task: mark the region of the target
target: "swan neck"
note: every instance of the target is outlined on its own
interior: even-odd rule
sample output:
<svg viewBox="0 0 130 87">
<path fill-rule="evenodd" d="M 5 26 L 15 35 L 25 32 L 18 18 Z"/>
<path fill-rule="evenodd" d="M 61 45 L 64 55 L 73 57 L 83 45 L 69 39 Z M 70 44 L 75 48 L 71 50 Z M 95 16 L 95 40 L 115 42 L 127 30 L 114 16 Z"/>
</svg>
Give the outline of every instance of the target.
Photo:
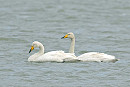
<svg viewBox="0 0 130 87">
<path fill-rule="evenodd" d="M 75 37 L 71 39 L 71 43 L 69 53 L 74 53 L 75 41 Z"/>
<path fill-rule="evenodd" d="M 44 54 L 44 47 L 45 46 L 41 45 L 39 47 L 39 52 L 37 53 L 41 54 Z"/>
</svg>

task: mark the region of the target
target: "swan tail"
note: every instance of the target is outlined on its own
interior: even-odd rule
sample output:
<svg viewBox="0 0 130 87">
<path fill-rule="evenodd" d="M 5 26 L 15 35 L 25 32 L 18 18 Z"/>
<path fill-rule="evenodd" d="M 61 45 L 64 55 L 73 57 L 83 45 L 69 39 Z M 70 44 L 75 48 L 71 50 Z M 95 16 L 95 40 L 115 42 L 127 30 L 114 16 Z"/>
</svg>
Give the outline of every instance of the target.
<svg viewBox="0 0 130 87">
<path fill-rule="evenodd" d="M 114 62 L 121 60 L 119 59 L 115 59 L 110 62 L 116 63 Z"/>
</svg>

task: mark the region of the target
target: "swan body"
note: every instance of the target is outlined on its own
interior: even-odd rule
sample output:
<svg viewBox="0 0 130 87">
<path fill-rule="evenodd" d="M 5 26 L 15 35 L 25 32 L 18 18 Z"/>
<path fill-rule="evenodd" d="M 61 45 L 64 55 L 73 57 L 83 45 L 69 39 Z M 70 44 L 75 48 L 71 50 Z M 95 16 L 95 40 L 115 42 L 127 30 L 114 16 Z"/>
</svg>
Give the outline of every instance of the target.
<svg viewBox="0 0 130 87">
<path fill-rule="evenodd" d="M 40 42 L 36 41 L 35 40 L 32 44 L 32 46 L 29 52 L 30 53 L 33 49 L 38 47 L 39 48 L 39 52 L 32 55 L 28 58 L 28 61 L 43 62 L 50 62 L 48 61 L 53 62 L 62 62 L 71 61 L 75 61 L 77 59 L 75 55 L 73 54 L 75 53 L 64 53 L 64 51 L 52 51 L 44 54 L 44 47 Z"/>
<path fill-rule="evenodd" d="M 78 60 L 83 61 L 90 61 L 103 62 L 115 62 L 119 60 L 114 57 L 116 56 L 109 55 L 104 53 L 92 52 L 88 52 L 90 53 L 85 53 L 77 57 Z M 70 38 L 71 39 L 71 43 L 69 52 L 72 53 L 74 53 L 75 41 L 75 37 L 73 33 L 71 32 L 69 33 L 68 33 L 63 37 L 61 38 Z"/>
<path fill-rule="evenodd" d="M 110 55 L 102 53 L 94 52 L 88 52 L 90 53 L 85 53 L 77 57 L 80 61 L 89 61 L 102 62 L 115 62 L 119 60 L 115 58 L 115 56 Z"/>
<path fill-rule="evenodd" d="M 64 51 L 53 51 L 46 53 L 38 58 L 38 61 L 46 61 L 50 62 L 48 61 L 55 62 L 53 61 L 60 62 L 73 61 L 77 60 L 76 59 L 76 56 L 74 54 L 70 53 L 64 53 Z"/>
</svg>

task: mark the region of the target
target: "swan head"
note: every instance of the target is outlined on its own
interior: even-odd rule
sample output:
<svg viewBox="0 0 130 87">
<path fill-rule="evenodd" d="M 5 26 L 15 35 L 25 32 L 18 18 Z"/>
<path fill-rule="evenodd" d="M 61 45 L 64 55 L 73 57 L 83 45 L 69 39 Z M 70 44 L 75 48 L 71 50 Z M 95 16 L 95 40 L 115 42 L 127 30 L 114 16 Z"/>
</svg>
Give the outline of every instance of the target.
<svg viewBox="0 0 130 87">
<path fill-rule="evenodd" d="M 34 41 L 32 44 L 31 48 L 29 52 L 29 53 L 33 50 L 35 49 L 33 48 L 37 48 L 41 46 L 39 45 L 43 45 L 39 42 L 38 41 Z"/>
<path fill-rule="evenodd" d="M 68 33 L 63 37 L 60 39 L 67 38 L 73 39 L 74 38 L 74 34 L 71 32 Z"/>
</svg>

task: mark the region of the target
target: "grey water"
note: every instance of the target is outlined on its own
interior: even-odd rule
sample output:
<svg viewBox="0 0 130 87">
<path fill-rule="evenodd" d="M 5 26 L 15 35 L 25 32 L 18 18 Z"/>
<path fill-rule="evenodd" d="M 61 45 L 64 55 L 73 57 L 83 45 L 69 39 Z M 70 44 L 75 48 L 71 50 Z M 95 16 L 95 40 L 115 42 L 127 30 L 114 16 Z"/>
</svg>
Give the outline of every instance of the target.
<svg viewBox="0 0 130 87">
<path fill-rule="evenodd" d="M 0 87 L 130 87 L 130 0 L 0 0 Z M 102 52 L 108 54 L 113 55 L 120 60 L 114 63 L 83 62 L 63 63 L 50 62 L 36 63 L 27 61 L 28 57 L 38 51 L 36 48 L 31 54 L 28 53 L 30 48 L 33 41 L 38 41 L 42 43 L 45 47 L 45 52 L 60 50 L 67 52 L 69 51 L 70 41 L 69 39 L 59 39 L 69 32 L 73 32 L 76 38 L 75 55 L 78 56 L 84 53 L 89 52 Z"/>
</svg>

